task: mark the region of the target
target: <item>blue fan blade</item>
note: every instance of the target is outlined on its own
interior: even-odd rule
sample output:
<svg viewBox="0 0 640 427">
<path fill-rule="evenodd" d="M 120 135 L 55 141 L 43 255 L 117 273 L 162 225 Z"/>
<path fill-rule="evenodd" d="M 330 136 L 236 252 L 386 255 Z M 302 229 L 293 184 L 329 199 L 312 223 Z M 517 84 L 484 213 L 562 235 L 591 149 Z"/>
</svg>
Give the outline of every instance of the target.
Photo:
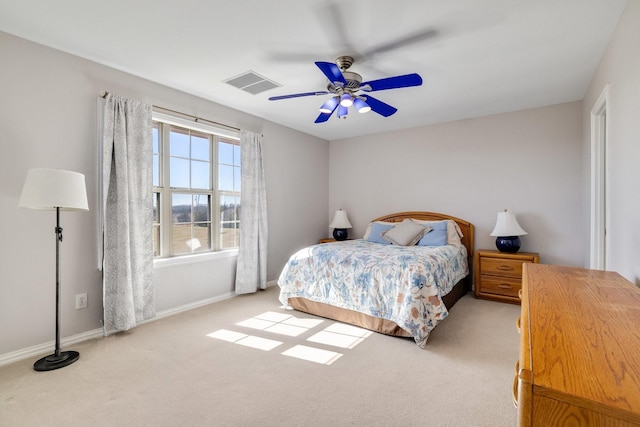
<svg viewBox="0 0 640 427">
<path fill-rule="evenodd" d="M 331 113 L 322 113 L 316 118 L 315 123 L 319 123 L 326 122 L 331 116 L 333 114 L 340 104 L 338 103 L 337 102 Z"/>
<path fill-rule="evenodd" d="M 379 100 L 368 95 L 365 95 L 366 101 L 369 105 L 373 111 L 385 117 L 388 117 L 394 114 L 397 110 L 396 108 Z"/>
<path fill-rule="evenodd" d="M 316 119 L 314 122 L 315 123 L 322 123 L 328 121 L 332 114 L 328 113 L 321 113 Z"/>
<path fill-rule="evenodd" d="M 315 62 L 316 66 L 324 73 L 331 83 L 339 82 L 345 85 L 347 84 L 346 80 L 337 65 L 333 63 L 327 62 Z"/>
<path fill-rule="evenodd" d="M 410 74 L 386 78 L 381 79 L 362 83 L 361 86 L 368 85 L 372 88 L 367 92 L 384 90 L 407 87 L 418 86 L 422 85 L 422 79 L 417 73 Z"/>
<path fill-rule="evenodd" d="M 310 92 L 294 94 L 278 96 L 276 96 L 268 98 L 270 101 L 277 100 L 293 98 L 310 96 L 325 95 L 329 93 L 330 92 L 324 91 L 321 91 L 317 92 Z"/>
</svg>

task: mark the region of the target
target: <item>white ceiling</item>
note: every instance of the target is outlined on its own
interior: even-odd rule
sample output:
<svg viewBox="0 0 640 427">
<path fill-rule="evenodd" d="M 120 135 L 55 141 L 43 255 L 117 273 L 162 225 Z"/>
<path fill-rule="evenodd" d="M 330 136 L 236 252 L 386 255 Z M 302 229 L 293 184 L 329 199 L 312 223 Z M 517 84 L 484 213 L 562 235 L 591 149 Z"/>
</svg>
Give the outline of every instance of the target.
<svg viewBox="0 0 640 427">
<path fill-rule="evenodd" d="M 0 30 L 31 40 L 263 118 L 325 139 L 332 140 L 572 101 L 582 99 L 627 0 L 227 0 L 109 0 L 0 0 Z M 333 117 L 324 124 L 313 124 L 327 95 L 269 102 L 269 96 L 325 90 L 327 81 L 313 61 L 332 61 L 338 56 L 348 54 L 358 57 L 372 51 L 380 51 L 357 62 L 350 68 L 368 80 L 416 72 L 423 77 L 423 86 L 376 92 L 373 96 L 399 109 L 395 115 L 385 118 L 375 113 L 359 114 L 352 110 L 345 121 Z M 251 70 L 283 86 L 253 96 L 222 81 Z"/>
</svg>

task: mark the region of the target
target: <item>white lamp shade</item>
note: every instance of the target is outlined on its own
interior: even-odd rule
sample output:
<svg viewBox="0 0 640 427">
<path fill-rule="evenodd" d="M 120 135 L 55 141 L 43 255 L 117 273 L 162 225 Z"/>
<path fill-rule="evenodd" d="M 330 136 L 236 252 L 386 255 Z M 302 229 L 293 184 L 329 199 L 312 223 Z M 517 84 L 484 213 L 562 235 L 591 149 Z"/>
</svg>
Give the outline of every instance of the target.
<svg viewBox="0 0 640 427">
<path fill-rule="evenodd" d="M 511 212 L 506 210 L 503 212 L 498 212 L 497 221 L 494 229 L 489 236 L 503 237 L 514 236 L 526 235 L 528 233 L 521 228 L 516 219 L 515 215 Z"/>
<path fill-rule="evenodd" d="M 85 176 L 80 173 L 70 171 L 54 169 L 30 169 L 27 174 L 18 206 L 26 208 L 44 210 L 52 210 L 56 208 L 69 211 L 89 211 L 88 206 L 85 182 Z"/>
<path fill-rule="evenodd" d="M 348 219 L 346 211 L 339 209 L 335 213 L 333 220 L 329 227 L 336 229 L 343 229 L 352 228 L 352 226 Z"/>
</svg>

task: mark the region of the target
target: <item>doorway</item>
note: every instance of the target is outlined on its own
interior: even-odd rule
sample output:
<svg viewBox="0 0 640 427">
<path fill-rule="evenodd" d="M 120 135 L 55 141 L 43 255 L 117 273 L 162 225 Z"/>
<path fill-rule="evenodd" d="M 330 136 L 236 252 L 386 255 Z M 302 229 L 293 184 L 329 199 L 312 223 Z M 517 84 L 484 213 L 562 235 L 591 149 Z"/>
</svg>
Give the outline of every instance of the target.
<svg viewBox="0 0 640 427">
<path fill-rule="evenodd" d="M 609 123 L 608 118 L 608 100 L 609 86 L 607 85 L 596 102 L 591 112 L 591 222 L 590 245 L 590 269 L 608 270 L 608 258 L 607 258 L 609 243 L 607 235 L 608 213 L 608 205 L 607 192 L 608 188 L 607 175 L 607 144 Z"/>
</svg>

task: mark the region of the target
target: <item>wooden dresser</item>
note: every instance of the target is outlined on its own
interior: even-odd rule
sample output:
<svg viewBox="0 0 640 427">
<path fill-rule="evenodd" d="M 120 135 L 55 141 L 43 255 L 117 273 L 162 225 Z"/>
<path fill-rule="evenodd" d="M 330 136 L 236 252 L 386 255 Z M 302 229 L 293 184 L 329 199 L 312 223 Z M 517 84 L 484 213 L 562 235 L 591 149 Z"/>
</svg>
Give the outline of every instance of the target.
<svg viewBox="0 0 640 427">
<path fill-rule="evenodd" d="M 521 334 L 520 357 L 516 367 L 516 377 L 514 381 L 514 395 L 518 408 L 518 426 L 640 426 L 640 289 L 617 273 L 538 264 L 524 264 L 521 315 L 518 321 Z"/>
</svg>

